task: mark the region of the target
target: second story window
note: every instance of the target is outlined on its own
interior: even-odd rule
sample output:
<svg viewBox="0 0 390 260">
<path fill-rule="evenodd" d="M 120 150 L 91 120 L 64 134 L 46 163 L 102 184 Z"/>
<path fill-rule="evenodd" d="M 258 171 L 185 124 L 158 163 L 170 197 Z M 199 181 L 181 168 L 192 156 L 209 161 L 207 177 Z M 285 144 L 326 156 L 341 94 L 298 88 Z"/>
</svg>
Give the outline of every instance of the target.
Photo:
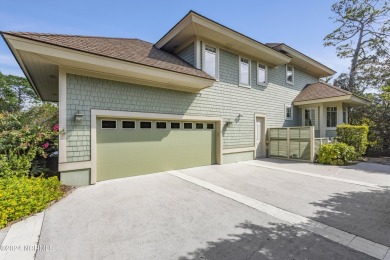
<svg viewBox="0 0 390 260">
<path fill-rule="evenodd" d="M 215 78 L 217 78 L 217 49 L 214 47 L 207 45 L 205 45 L 204 50 L 204 56 L 203 69 L 206 73 Z"/>
<path fill-rule="evenodd" d="M 249 63 L 249 59 L 248 59 L 241 57 L 240 56 L 239 73 L 239 83 L 240 85 L 249 86 L 250 76 L 250 70 Z"/>
<path fill-rule="evenodd" d="M 294 68 L 291 66 L 287 65 L 286 68 L 286 83 L 290 84 L 294 84 Z"/>
<path fill-rule="evenodd" d="M 257 74 L 257 84 L 260 85 L 266 85 L 267 83 L 267 67 L 265 65 L 258 63 Z"/>
</svg>

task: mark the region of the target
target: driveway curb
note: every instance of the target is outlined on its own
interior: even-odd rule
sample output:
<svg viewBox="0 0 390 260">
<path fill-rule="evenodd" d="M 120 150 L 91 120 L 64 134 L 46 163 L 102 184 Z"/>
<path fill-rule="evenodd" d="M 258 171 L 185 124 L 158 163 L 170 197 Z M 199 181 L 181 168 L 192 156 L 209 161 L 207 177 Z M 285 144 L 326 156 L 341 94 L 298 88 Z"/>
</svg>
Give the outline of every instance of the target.
<svg viewBox="0 0 390 260">
<path fill-rule="evenodd" d="M 16 223 L 11 226 L 6 235 L 0 247 L 0 260 L 15 259 L 35 259 L 35 255 L 38 248 L 39 237 L 41 232 L 42 225 L 44 218 L 45 211 L 43 211 L 22 221 Z"/>
</svg>

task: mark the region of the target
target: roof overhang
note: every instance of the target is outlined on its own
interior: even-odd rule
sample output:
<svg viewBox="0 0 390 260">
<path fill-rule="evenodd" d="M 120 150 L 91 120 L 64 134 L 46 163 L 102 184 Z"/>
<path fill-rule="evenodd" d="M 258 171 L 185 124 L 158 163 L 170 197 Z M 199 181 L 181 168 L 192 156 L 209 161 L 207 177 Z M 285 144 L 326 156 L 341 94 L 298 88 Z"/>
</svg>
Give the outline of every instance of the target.
<svg viewBox="0 0 390 260">
<path fill-rule="evenodd" d="M 307 71 L 311 74 L 316 76 L 320 78 L 329 76 L 333 75 L 337 72 L 333 70 L 313 59 L 307 56 L 285 44 L 280 44 L 273 47 L 274 50 L 280 51 L 284 53 L 292 58 L 290 63 L 294 66 L 301 69 L 302 70 Z"/>
<path fill-rule="evenodd" d="M 46 101 L 58 101 L 58 72 L 60 67 L 75 71 L 82 71 L 91 73 L 102 78 L 110 79 L 161 88 L 171 89 L 189 92 L 198 92 L 202 89 L 212 86 L 215 80 L 208 79 L 138 64 L 101 56 L 52 45 L 7 34 L 1 33 L 4 39 L 34 89 L 41 98 Z"/>
<path fill-rule="evenodd" d="M 270 65 L 275 67 L 290 62 L 291 58 L 257 41 L 235 31 L 207 18 L 191 11 L 154 45 L 158 48 L 173 53 L 179 47 L 195 37 L 199 39 L 208 40 L 222 46 L 227 49 L 241 53 L 265 62 Z"/>
<path fill-rule="evenodd" d="M 319 99 L 300 101 L 295 101 L 292 103 L 296 106 L 324 103 L 341 102 L 348 104 L 352 106 L 365 105 L 369 105 L 370 103 L 369 101 L 359 97 L 352 94 L 350 95 L 349 95 L 334 97 Z"/>
</svg>

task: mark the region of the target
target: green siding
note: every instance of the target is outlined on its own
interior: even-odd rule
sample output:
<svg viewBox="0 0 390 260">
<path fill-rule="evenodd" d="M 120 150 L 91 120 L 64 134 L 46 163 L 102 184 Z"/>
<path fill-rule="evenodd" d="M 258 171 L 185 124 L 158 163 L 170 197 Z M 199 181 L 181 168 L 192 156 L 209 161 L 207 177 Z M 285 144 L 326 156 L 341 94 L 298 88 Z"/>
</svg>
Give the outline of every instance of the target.
<svg viewBox="0 0 390 260">
<path fill-rule="evenodd" d="M 240 152 L 242 153 L 237 153 L 227 154 L 223 155 L 223 162 L 224 164 L 240 162 L 240 161 L 244 161 L 253 160 L 254 158 L 254 152 Z"/>
<path fill-rule="evenodd" d="M 220 81 L 216 82 L 213 86 L 203 90 L 199 93 L 190 93 L 158 88 L 69 74 L 67 76 L 67 162 L 90 160 L 90 109 L 97 109 L 155 113 L 220 117 L 225 121 L 230 120 L 234 123 L 228 127 L 223 127 L 222 134 L 223 138 L 222 143 L 224 149 L 254 146 L 254 114 L 259 113 L 267 116 L 267 127 L 275 127 L 299 125 L 298 110 L 294 110 L 294 120 L 284 120 L 284 104 L 290 104 L 295 97 L 306 84 L 318 81 L 318 79 L 295 68 L 295 85 L 293 86 L 285 83 L 285 66 L 280 66 L 276 68 L 269 68 L 269 83 L 267 87 L 255 86 L 251 88 L 245 88 L 237 86 L 238 80 L 238 55 L 229 52 L 224 50 L 220 50 Z M 79 111 L 84 114 L 84 120 L 78 124 L 74 124 L 73 117 Z M 252 82 L 255 77 L 253 73 L 257 70 L 252 69 Z M 238 118 L 239 113 L 243 114 L 242 118 Z"/>
<path fill-rule="evenodd" d="M 62 184 L 72 186 L 86 186 L 90 184 L 90 171 L 89 169 L 85 169 L 83 170 L 70 171 L 62 172 L 60 174 L 60 179 Z"/>
<path fill-rule="evenodd" d="M 184 60 L 193 66 L 195 66 L 194 51 L 194 43 L 191 43 L 190 45 L 185 48 L 177 54 L 180 58 Z"/>
<path fill-rule="evenodd" d="M 216 163 L 216 143 L 215 130 L 181 130 L 159 129 L 122 129 L 110 130 L 97 128 L 97 181 L 132 176 L 150 173 L 208 165 Z"/>
</svg>

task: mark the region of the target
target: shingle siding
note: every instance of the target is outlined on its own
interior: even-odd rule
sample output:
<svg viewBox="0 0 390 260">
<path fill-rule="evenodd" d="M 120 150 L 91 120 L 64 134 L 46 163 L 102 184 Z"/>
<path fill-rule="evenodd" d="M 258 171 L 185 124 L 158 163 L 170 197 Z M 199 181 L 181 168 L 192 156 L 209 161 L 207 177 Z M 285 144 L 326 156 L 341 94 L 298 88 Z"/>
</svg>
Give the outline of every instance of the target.
<svg viewBox="0 0 390 260">
<path fill-rule="evenodd" d="M 185 60 L 185 61 L 193 66 L 195 66 L 194 51 L 194 43 L 191 43 L 190 45 L 185 48 L 177 54 L 181 59 Z"/>
<path fill-rule="evenodd" d="M 204 116 L 214 116 L 223 118 L 224 122 L 230 119 L 234 123 L 228 127 L 223 127 L 223 149 L 254 146 L 254 113 L 267 115 L 267 127 L 293 126 L 299 124 L 299 110 L 294 108 L 294 120 L 284 120 L 284 105 L 289 104 L 306 84 L 318 81 L 318 79 L 295 69 L 295 86 L 285 84 L 285 65 L 277 68 L 269 68 L 269 82 L 268 87 L 256 86 L 256 66 L 254 60 L 252 64 L 252 74 L 251 78 L 252 88 L 238 87 L 238 55 L 220 49 L 220 80 L 211 87 L 203 90 L 199 93 L 190 93 L 107 80 L 76 75 L 67 74 L 67 162 L 90 160 L 90 109 L 96 109 L 141 112 L 172 114 L 180 114 Z M 84 120 L 77 125 L 73 120 L 74 114 L 79 112 L 84 113 Z M 243 114 L 242 118 L 238 118 L 239 113 Z"/>
</svg>

